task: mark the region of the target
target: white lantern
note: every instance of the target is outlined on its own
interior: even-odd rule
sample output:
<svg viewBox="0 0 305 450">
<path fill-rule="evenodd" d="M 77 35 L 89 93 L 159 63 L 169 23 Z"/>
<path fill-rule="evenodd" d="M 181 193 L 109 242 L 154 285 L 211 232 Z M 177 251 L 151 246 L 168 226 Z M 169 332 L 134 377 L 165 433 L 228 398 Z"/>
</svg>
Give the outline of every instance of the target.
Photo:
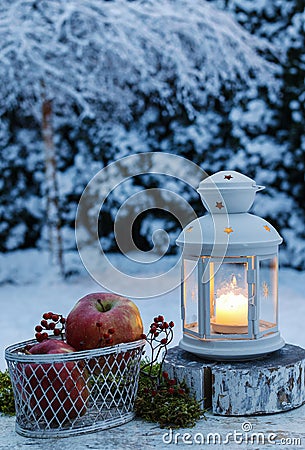
<svg viewBox="0 0 305 450">
<path fill-rule="evenodd" d="M 285 343 L 278 330 L 278 246 L 283 240 L 273 226 L 265 220 L 247 212 L 253 204 L 256 192 L 265 187 L 257 185 L 251 178 L 234 171 L 221 171 L 207 178 L 200 183 L 198 191 L 206 208 L 208 213 L 190 223 L 182 232 L 177 240 L 177 244 L 183 247 L 182 288 L 182 307 L 183 337 L 179 344 L 181 348 L 204 358 L 225 360 L 249 359 L 273 352 L 283 347 Z"/>
</svg>

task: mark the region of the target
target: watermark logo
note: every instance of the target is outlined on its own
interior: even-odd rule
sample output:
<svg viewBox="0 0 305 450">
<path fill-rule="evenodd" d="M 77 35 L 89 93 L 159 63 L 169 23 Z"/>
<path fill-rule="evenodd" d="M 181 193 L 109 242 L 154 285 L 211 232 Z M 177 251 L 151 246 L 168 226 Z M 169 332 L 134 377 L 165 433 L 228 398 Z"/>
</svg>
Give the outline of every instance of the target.
<svg viewBox="0 0 305 450">
<path fill-rule="evenodd" d="M 182 433 L 175 431 L 171 429 L 163 434 L 162 438 L 163 444 L 210 445 L 230 445 L 235 444 L 239 445 L 244 444 L 259 446 L 263 446 L 269 444 L 291 446 L 289 445 L 298 446 L 302 446 L 301 438 L 288 436 L 284 438 L 282 432 L 280 435 L 271 432 L 265 433 L 258 431 L 254 431 L 252 423 L 248 421 L 244 421 L 241 426 L 241 429 L 226 433 L 212 432 L 203 433 L 199 432 L 192 433 L 188 432 Z"/>
<path fill-rule="evenodd" d="M 252 430 L 253 428 L 252 424 L 249 422 L 243 422 L 241 427 L 244 432 L 248 432 Z"/>
<path fill-rule="evenodd" d="M 145 189 L 135 189 L 131 181 L 136 176 L 165 176 L 167 181 L 165 185 L 175 188 L 177 183 L 184 184 L 190 189 L 197 190 L 199 183 L 209 175 L 202 168 L 185 158 L 176 155 L 160 152 L 153 152 L 131 155 L 114 162 L 107 166 L 95 175 L 85 188 L 79 203 L 76 218 L 76 240 L 79 254 L 86 269 L 98 284 L 109 290 L 128 297 L 139 298 L 149 298 L 161 295 L 174 289 L 181 283 L 180 273 L 181 261 L 184 255 L 184 249 L 177 257 L 174 265 L 155 275 L 148 275 L 129 272 L 131 264 L 147 264 L 147 273 L 149 273 L 149 264 L 159 264 L 158 269 L 162 266 L 159 262 L 167 252 L 170 240 L 165 230 L 156 228 L 152 237 L 154 248 L 146 253 L 142 251 L 133 243 L 132 232 L 133 224 L 138 216 L 145 211 L 155 208 L 165 210 L 175 218 L 183 229 L 191 222 L 199 218 L 188 201 L 174 189 L 149 187 Z M 113 231 L 116 242 L 121 252 L 126 258 L 127 262 L 120 267 L 116 267 L 104 248 L 103 241 L 99 236 L 99 229 L 104 225 L 98 221 L 104 202 L 116 190 L 122 193 L 122 202 L 113 221 L 114 225 Z M 225 255 L 229 236 L 222 231 L 228 224 L 227 214 L 217 214 L 217 220 L 213 218 L 215 242 L 222 242 L 221 250 L 214 252 L 220 261 Z M 200 255 L 201 243 L 195 245 L 194 252 Z M 158 245 L 161 240 L 163 245 Z"/>
</svg>

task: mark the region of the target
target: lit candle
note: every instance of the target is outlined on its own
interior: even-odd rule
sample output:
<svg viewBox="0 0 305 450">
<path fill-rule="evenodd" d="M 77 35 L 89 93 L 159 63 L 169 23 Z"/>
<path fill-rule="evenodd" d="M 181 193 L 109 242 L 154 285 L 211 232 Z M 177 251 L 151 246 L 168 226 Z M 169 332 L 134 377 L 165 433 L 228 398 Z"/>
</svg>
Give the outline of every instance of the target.
<svg viewBox="0 0 305 450">
<path fill-rule="evenodd" d="M 227 293 L 229 294 L 223 294 L 218 298 L 216 300 L 216 306 L 215 323 L 219 325 L 242 326 L 247 326 L 248 322 L 248 299 L 244 295 L 240 294 L 237 295 L 232 292 Z"/>
<path fill-rule="evenodd" d="M 247 333 L 248 329 L 248 301 L 247 297 L 243 295 L 237 287 L 236 279 L 234 275 L 231 282 L 227 288 L 229 292 L 223 292 L 220 296 L 216 298 L 215 307 L 215 316 L 212 321 L 212 327 L 215 332 L 222 333 Z"/>
</svg>

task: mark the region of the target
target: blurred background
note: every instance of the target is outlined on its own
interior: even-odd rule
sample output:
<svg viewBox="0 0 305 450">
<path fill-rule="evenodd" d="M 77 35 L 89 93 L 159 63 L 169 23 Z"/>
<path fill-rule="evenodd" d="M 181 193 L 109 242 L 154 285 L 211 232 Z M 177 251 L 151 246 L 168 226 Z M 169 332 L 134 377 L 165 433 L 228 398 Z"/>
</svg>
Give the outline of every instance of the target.
<svg viewBox="0 0 305 450">
<path fill-rule="evenodd" d="M 305 21 L 304 2 L 299 0 L 164 0 L 160 1 L 146 0 L 86 0 L 79 2 L 68 0 L 2 0 L 0 8 L 0 116 L 0 171 L 0 251 L 4 254 L 27 249 L 50 250 L 64 275 L 70 271 L 64 264 L 64 254 L 76 249 L 74 230 L 77 205 L 84 188 L 94 175 L 110 163 L 130 154 L 145 152 L 166 152 L 182 156 L 194 162 L 209 174 L 222 170 L 236 170 L 254 178 L 257 183 L 268 187 L 256 197 L 253 211 L 271 222 L 285 239 L 280 254 L 280 264 L 299 270 L 305 270 L 305 202 L 304 178 L 305 132 L 304 98 L 305 54 Z M 109 194 L 100 215 L 100 235 L 105 251 L 117 252 L 113 229 L 113 223 L 120 205 L 135 192 L 152 187 L 174 190 L 188 201 L 199 215 L 205 213 L 195 190 L 168 177 L 149 174 L 131 178 Z M 144 251 L 152 247 L 151 237 L 155 227 L 165 229 L 171 238 L 167 254 L 176 253 L 175 239 L 179 233 L 179 224 L 169 212 L 151 209 L 139 215 L 133 225 L 134 242 Z M 2 265 L 1 283 L 13 277 Z"/>
</svg>

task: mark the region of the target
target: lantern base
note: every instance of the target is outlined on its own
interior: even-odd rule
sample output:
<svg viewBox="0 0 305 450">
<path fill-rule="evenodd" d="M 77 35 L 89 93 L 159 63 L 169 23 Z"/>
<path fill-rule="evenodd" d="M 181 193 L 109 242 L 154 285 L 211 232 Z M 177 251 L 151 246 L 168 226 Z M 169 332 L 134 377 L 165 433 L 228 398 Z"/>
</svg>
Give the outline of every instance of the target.
<svg viewBox="0 0 305 450">
<path fill-rule="evenodd" d="M 282 348 L 285 344 L 285 343 L 279 332 L 273 333 L 254 340 L 248 339 L 239 339 L 234 340 L 229 339 L 225 340 L 215 339 L 211 340 L 199 339 L 194 338 L 185 334 L 179 343 L 180 348 L 196 355 L 200 357 L 212 360 L 225 361 L 251 360 L 266 355 Z"/>
</svg>

